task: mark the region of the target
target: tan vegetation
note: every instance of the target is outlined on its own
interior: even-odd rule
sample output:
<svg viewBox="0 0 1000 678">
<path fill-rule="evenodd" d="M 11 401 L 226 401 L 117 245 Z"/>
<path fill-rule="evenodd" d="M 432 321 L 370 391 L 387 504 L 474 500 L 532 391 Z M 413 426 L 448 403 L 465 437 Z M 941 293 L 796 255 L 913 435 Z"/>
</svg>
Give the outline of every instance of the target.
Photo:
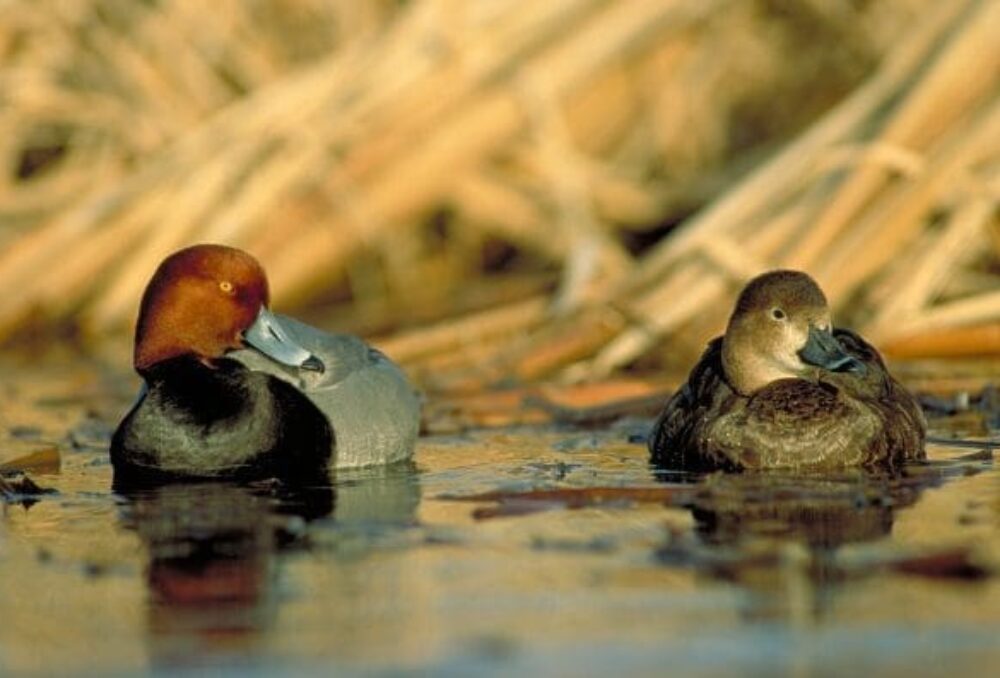
<svg viewBox="0 0 1000 678">
<path fill-rule="evenodd" d="M 207 6 L 196 1 L 24 0 L 0 8 L 0 287 L 11 292 L 0 297 L 0 337 L 70 323 L 90 338 L 127 331 L 148 274 L 168 251 L 196 241 L 218 241 L 245 247 L 262 259 L 271 276 L 276 305 L 333 308 L 322 323 L 385 335 L 381 345 L 432 386 L 455 389 L 508 379 L 604 377 L 631 364 L 684 364 L 721 325 L 733 294 L 754 273 L 779 265 L 808 269 L 824 284 L 840 318 L 900 355 L 1000 352 L 996 209 L 1000 125 L 1000 4 L 989 0 L 845 2 L 749 0 L 555 0 L 551 2 L 416 0 L 403 4 L 346 0 L 227 0 Z"/>
</svg>

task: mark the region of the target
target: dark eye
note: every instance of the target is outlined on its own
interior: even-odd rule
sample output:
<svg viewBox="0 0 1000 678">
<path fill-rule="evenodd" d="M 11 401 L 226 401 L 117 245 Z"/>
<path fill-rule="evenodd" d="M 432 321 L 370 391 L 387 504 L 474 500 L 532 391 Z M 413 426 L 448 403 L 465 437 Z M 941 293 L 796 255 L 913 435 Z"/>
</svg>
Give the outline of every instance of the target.
<svg viewBox="0 0 1000 678">
<path fill-rule="evenodd" d="M 777 320 L 785 320 L 786 316 L 785 312 L 779 308 L 774 308 L 771 313 L 772 317 Z"/>
</svg>

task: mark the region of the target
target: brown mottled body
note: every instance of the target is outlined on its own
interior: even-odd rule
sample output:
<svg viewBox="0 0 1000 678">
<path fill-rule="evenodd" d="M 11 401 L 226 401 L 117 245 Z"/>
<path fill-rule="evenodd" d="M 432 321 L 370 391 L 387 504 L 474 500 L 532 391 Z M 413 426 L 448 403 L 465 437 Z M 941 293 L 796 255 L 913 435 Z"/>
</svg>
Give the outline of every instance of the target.
<svg viewBox="0 0 1000 678">
<path fill-rule="evenodd" d="M 877 351 L 855 333 L 841 329 L 830 331 L 825 300 L 818 288 L 806 275 L 780 271 L 753 280 L 737 305 L 725 337 L 714 339 L 682 388 L 669 400 L 654 427 L 648 444 L 655 463 L 667 468 L 689 470 L 733 470 L 783 468 L 819 469 L 858 466 L 894 466 L 924 457 L 923 444 L 926 425 L 917 401 L 890 375 Z M 815 339 L 817 323 L 827 325 L 823 360 L 836 367 L 830 369 L 801 358 L 796 366 L 794 356 L 815 357 L 805 345 Z M 784 327 L 802 318 L 803 326 L 794 331 Z"/>
</svg>

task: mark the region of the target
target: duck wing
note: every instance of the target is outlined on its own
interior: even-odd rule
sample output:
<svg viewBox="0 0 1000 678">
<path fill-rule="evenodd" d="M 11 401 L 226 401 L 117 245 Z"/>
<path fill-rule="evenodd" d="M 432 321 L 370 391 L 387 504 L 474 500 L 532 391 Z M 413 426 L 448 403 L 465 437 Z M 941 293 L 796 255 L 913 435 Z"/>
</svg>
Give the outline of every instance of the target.
<svg viewBox="0 0 1000 678">
<path fill-rule="evenodd" d="M 740 396 L 733 391 L 725 379 L 721 359 L 722 337 L 717 337 L 709 343 L 702 357 L 692 370 L 686 383 L 670 398 L 653 426 L 648 442 L 652 462 L 665 468 L 691 470 L 712 468 L 716 465 L 705 456 L 705 451 L 700 443 L 707 422 L 729 409 Z"/>
<path fill-rule="evenodd" d="M 335 466 L 341 468 L 383 464 L 411 458 L 420 424 L 420 398 L 400 368 L 383 354 L 353 335 L 327 333 L 289 317 L 278 315 L 281 324 L 293 340 L 322 360 L 326 369 L 321 373 L 293 368 L 279 364 L 256 351 L 247 349 L 228 354 L 253 370 L 270 374 L 291 384 L 307 396 L 329 419 L 336 439 Z"/>
<path fill-rule="evenodd" d="M 866 369 L 863 375 L 848 373 L 830 373 L 823 376 L 822 381 L 836 385 L 846 393 L 875 410 L 883 420 L 882 439 L 879 444 L 893 461 L 920 460 L 925 459 L 924 443 L 927 425 L 918 401 L 891 375 L 878 351 L 859 335 L 849 330 L 837 328 L 834 335 L 846 351 L 862 362 Z"/>
</svg>

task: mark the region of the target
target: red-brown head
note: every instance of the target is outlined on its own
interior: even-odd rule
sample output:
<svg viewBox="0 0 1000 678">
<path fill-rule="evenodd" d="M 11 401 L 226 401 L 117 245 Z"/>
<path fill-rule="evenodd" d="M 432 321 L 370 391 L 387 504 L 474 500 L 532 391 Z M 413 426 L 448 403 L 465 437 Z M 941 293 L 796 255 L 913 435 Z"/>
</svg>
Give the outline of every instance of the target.
<svg viewBox="0 0 1000 678">
<path fill-rule="evenodd" d="M 184 355 L 192 355 L 207 362 L 222 356 L 228 351 L 245 347 L 245 333 L 256 325 L 274 319 L 267 311 L 269 297 L 268 284 L 263 268 L 252 256 L 238 249 L 219 245 L 203 244 L 183 249 L 167 257 L 156 270 L 143 295 L 135 336 L 134 365 L 140 374 L 164 360 Z M 300 366 L 311 357 L 308 351 L 293 345 L 299 352 L 294 356 Z M 268 334 L 277 336 L 274 329 L 268 327 Z"/>
</svg>

